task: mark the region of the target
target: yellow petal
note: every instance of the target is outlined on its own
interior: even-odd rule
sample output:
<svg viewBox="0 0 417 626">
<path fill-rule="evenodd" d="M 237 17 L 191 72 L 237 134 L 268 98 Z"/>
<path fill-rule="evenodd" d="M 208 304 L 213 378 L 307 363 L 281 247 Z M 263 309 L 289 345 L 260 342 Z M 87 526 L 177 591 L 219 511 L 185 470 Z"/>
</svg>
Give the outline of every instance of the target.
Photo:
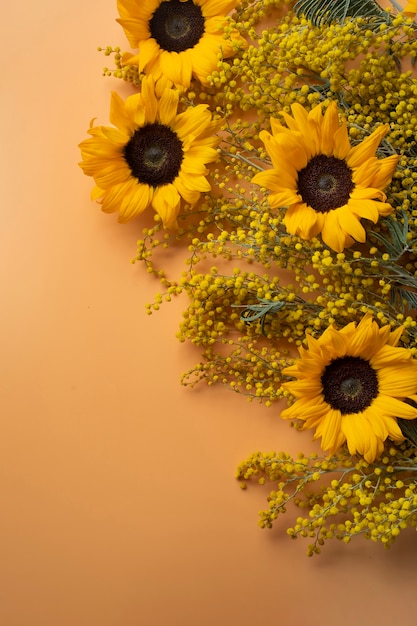
<svg viewBox="0 0 417 626">
<path fill-rule="evenodd" d="M 163 49 L 160 54 L 159 60 L 162 73 L 170 79 L 176 85 L 181 85 L 186 88 L 189 88 L 191 80 L 193 67 L 192 64 L 192 57 L 189 49 L 181 53 L 164 51 Z"/>
<path fill-rule="evenodd" d="M 332 249 L 337 252 L 342 252 L 353 240 L 344 232 L 340 228 L 339 223 L 335 215 L 335 211 L 331 211 L 324 215 L 324 221 L 321 235 L 324 242 Z"/>
<path fill-rule="evenodd" d="M 334 155 L 334 150 L 336 146 L 335 136 L 339 128 L 339 119 L 336 101 L 332 101 L 326 110 L 321 125 L 321 133 L 320 150 L 322 154 L 329 156 Z"/>
<path fill-rule="evenodd" d="M 145 40 L 140 40 L 140 52 L 138 56 L 138 67 L 139 73 L 144 73 L 149 63 L 154 60 L 158 58 L 161 52 L 160 47 L 154 38 L 149 38 Z"/>
<path fill-rule="evenodd" d="M 167 126 L 171 126 L 174 121 L 177 114 L 177 111 L 179 99 L 179 95 L 177 91 L 173 89 L 165 89 L 160 98 L 159 105 L 158 114 L 159 122 Z"/>
<path fill-rule="evenodd" d="M 350 168 L 353 169 L 360 167 L 365 161 L 375 156 L 375 153 L 381 141 L 389 131 L 389 125 L 386 124 L 379 127 L 369 136 L 356 146 L 352 148 L 347 156 L 347 163 Z"/>
<path fill-rule="evenodd" d="M 324 417 L 316 429 L 314 439 L 321 437 L 321 448 L 326 451 L 331 450 L 337 450 L 345 438 L 341 430 L 342 417 L 339 410 L 329 409 Z M 340 433 L 343 436 L 340 438 Z"/>
<path fill-rule="evenodd" d="M 309 240 L 316 236 L 321 231 L 324 219 L 323 214 L 316 212 L 310 207 L 304 203 L 298 203 L 289 207 L 287 210 L 283 221 L 289 234 L 299 235 L 303 239 Z"/>
<path fill-rule="evenodd" d="M 405 419 L 417 419 L 417 409 L 410 405 L 402 401 L 387 395 L 380 394 L 373 402 L 373 407 L 379 410 L 382 414 Z"/>
<path fill-rule="evenodd" d="M 156 188 L 153 195 L 152 204 L 153 208 L 161 217 L 163 225 L 167 228 L 171 228 L 175 226 L 180 207 L 180 196 L 175 186 L 171 184 L 169 184 Z"/>
<path fill-rule="evenodd" d="M 136 183 L 132 188 L 131 192 L 127 194 L 121 205 L 118 221 L 121 223 L 125 223 L 140 214 L 149 207 L 152 199 L 152 188 L 147 185 Z"/>
<path fill-rule="evenodd" d="M 341 229 L 347 233 L 357 241 L 360 242 L 366 242 L 366 233 L 364 228 L 356 216 L 347 207 L 338 209 L 335 212 L 337 216 L 339 224 Z"/>
</svg>

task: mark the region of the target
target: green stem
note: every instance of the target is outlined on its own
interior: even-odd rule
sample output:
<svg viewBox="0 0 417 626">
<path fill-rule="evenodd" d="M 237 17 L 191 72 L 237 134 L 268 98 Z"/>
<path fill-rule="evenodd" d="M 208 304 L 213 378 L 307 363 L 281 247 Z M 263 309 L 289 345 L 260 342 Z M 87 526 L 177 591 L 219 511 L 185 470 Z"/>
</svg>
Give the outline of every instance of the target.
<svg viewBox="0 0 417 626">
<path fill-rule="evenodd" d="M 260 171 L 264 171 L 264 168 L 254 163 L 245 157 L 240 153 L 232 154 L 222 149 L 220 151 L 222 155 L 227 156 L 230 158 L 236 158 L 259 170 Z"/>
</svg>

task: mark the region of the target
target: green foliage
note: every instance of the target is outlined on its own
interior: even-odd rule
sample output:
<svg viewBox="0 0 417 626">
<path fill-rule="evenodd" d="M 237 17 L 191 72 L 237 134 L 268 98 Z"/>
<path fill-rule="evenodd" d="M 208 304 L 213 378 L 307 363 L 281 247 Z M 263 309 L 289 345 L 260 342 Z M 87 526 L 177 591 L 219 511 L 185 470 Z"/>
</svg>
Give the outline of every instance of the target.
<svg viewBox="0 0 417 626">
<path fill-rule="evenodd" d="M 370 20 L 377 18 L 380 23 L 382 20 L 388 22 L 390 18 L 388 13 L 382 9 L 375 0 L 298 0 L 294 6 L 294 10 L 298 16 L 304 15 L 309 20 L 316 26 L 319 26 L 333 22 L 343 23 L 349 17 L 361 17 Z"/>
</svg>

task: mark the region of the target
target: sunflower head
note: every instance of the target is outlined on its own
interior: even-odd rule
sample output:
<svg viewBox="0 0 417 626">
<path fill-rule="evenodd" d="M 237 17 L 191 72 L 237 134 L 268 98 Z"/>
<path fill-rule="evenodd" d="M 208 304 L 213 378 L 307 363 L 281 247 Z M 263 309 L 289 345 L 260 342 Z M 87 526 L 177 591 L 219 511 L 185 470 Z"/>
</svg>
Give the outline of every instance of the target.
<svg viewBox="0 0 417 626">
<path fill-rule="evenodd" d="M 339 252 L 356 241 L 365 242 L 366 232 L 360 220 L 365 218 L 375 223 L 382 216 L 389 215 L 393 210 L 383 191 L 390 182 L 399 159 L 396 154 L 379 160 L 375 155 L 380 142 L 389 130 L 388 125 L 380 126 L 361 143 L 354 147 L 350 146 L 346 121 L 340 122 L 336 103 L 332 101 L 322 115 L 322 104 L 317 105 L 309 113 L 298 103 L 292 104 L 292 116 L 283 112 L 286 127 L 275 119 L 271 120 L 272 133 L 263 130 L 260 135 L 274 167 L 255 175 L 252 181 L 270 190 L 269 200 L 272 207 L 286 207 L 284 222 L 288 232 L 308 241 L 321 233 L 323 241 L 332 249 Z"/>
<path fill-rule="evenodd" d="M 217 151 L 219 122 L 214 122 L 206 104 L 190 107 L 182 113 L 178 112 L 179 95 L 176 89 L 156 89 L 153 77 L 144 77 L 141 92 L 131 96 L 124 102 L 116 93 L 112 94 L 110 117 L 114 127 L 92 126 L 88 131 L 91 136 L 80 144 L 82 159 L 80 165 L 85 174 L 92 176 L 96 183 L 91 197 L 100 201 L 104 212 L 119 212 L 119 222 L 126 222 L 150 207 L 156 211 L 166 227 L 175 227 L 182 202 L 193 207 L 202 193 L 211 190 L 206 175 L 208 171 L 206 165 L 217 159 Z"/>
<path fill-rule="evenodd" d="M 155 40 L 162 50 L 180 53 L 192 48 L 199 43 L 205 32 L 205 22 L 201 7 L 190 0 L 171 0 L 161 2 L 154 12 L 148 23 L 150 35 Z"/>
<path fill-rule="evenodd" d="M 357 324 L 353 322 L 338 331 L 332 325 L 317 339 L 307 336 L 308 349 L 300 348 L 300 359 L 282 372 L 297 379 L 285 384 L 285 388 L 297 399 L 294 404 L 282 412 L 283 419 L 300 419 L 303 423 L 303 428 L 315 428 L 314 439 L 320 438 L 323 450 L 335 453 L 346 441 L 350 454 L 360 453 L 370 463 L 382 453 L 387 437 L 397 442 L 404 439 L 396 418 L 408 420 L 417 418 L 417 408 L 403 400 L 408 399 L 415 400 L 417 391 L 417 363 L 408 349 L 397 346 L 402 332 L 401 327 L 392 333 L 389 325 L 380 328 L 371 315 L 367 315 Z"/>
<path fill-rule="evenodd" d="M 139 71 L 151 74 L 157 79 L 166 77 L 179 87 L 189 88 L 192 76 L 204 84 L 208 84 L 208 76 L 216 69 L 220 54 L 223 59 L 234 55 L 238 50 L 247 44 L 234 27 L 228 13 L 237 5 L 237 0 L 148 0 L 142 3 L 135 0 L 118 0 L 119 22 L 123 28 L 131 46 L 139 49 L 138 54 L 125 58 L 128 64 L 138 65 Z"/>
</svg>

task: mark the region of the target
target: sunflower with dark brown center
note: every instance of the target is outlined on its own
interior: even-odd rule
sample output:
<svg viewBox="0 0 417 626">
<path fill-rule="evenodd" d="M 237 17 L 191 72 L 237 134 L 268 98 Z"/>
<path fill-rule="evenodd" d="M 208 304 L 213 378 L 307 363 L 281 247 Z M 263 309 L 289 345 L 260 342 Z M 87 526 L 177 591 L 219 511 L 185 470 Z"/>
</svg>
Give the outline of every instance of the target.
<svg viewBox="0 0 417 626">
<path fill-rule="evenodd" d="M 373 462 L 382 452 L 387 438 L 397 441 L 405 440 L 396 419 L 417 419 L 417 408 L 403 401 L 407 399 L 417 400 L 417 363 L 408 349 L 398 346 L 402 331 L 402 327 L 392 332 L 390 326 L 379 327 L 371 315 L 366 315 L 358 325 L 351 323 L 337 331 L 332 325 L 317 339 L 307 335 L 308 349 L 300 348 L 300 357 L 294 365 L 284 369 L 282 373 L 298 379 L 283 385 L 297 400 L 280 414 L 285 419 L 302 419 L 304 429 L 315 428 L 314 439 L 321 438 L 322 449 L 334 454 L 346 441 L 350 454 L 360 453 L 368 462 Z"/>
<path fill-rule="evenodd" d="M 125 62 L 139 66 L 139 72 L 151 73 L 157 80 L 163 76 L 176 85 L 188 88 L 193 76 L 203 83 L 207 84 L 207 78 L 217 67 L 219 53 L 224 59 L 233 56 L 238 49 L 246 45 L 245 41 L 232 26 L 232 22 L 228 14 L 237 5 L 237 0 L 147 0 L 143 2 L 136 0 L 117 0 L 120 17 L 117 21 L 121 24 L 132 48 L 138 48 L 138 54 L 133 56 L 129 55 L 125 56 Z"/>
<path fill-rule="evenodd" d="M 335 251 L 341 252 L 355 241 L 363 243 L 366 239 L 366 232 L 360 220 L 364 218 L 376 223 L 380 216 L 388 216 L 393 210 L 383 191 L 390 182 L 399 159 L 396 154 L 379 160 L 375 155 L 378 145 L 389 130 L 388 124 L 380 126 L 362 142 L 354 147 L 350 144 L 346 122 L 340 122 L 336 102 L 331 102 L 323 116 L 321 103 L 308 112 L 298 103 L 292 104 L 292 116 L 283 112 L 287 127 L 272 117 L 271 122 L 272 133 L 261 131 L 260 136 L 271 159 L 273 168 L 254 175 L 253 182 L 270 190 L 269 201 L 273 208 L 286 207 L 284 222 L 287 231 L 308 241 L 321 233 L 323 241 Z"/>
<path fill-rule="evenodd" d="M 91 136 L 80 144 L 83 161 L 79 163 L 85 174 L 92 176 L 96 183 L 91 196 L 101 201 L 103 212 L 119 212 L 119 222 L 126 222 L 150 207 L 157 211 L 165 227 L 175 227 L 182 201 L 194 207 L 202 192 L 210 191 L 210 185 L 206 177 L 208 171 L 206 165 L 216 160 L 218 155 L 216 148 L 220 140 L 216 134 L 222 122 L 214 122 L 206 104 L 189 107 L 182 113 L 178 113 L 179 95 L 177 90 L 166 88 L 158 98 L 153 77 L 144 77 L 140 93 L 131 96 L 124 102 L 116 93 L 112 94 L 110 118 L 115 127 L 93 126 L 88 131 Z"/>
</svg>

